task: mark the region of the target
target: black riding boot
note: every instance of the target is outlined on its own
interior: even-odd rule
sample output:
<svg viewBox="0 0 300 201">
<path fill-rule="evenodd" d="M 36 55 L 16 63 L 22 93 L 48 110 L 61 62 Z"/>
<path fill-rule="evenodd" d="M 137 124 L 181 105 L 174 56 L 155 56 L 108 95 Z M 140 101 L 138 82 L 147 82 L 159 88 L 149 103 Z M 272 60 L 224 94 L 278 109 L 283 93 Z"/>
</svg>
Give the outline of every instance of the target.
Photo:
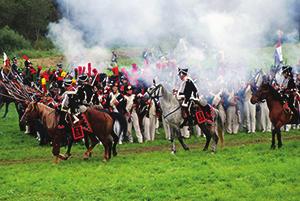
<svg viewBox="0 0 300 201">
<path fill-rule="evenodd" d="M 59 120 L 57 128 L 60 129 L 65 129 L 66 120 L 65 122 L 66 113 L 61 111 L 59 113 Z"/>
</svg>

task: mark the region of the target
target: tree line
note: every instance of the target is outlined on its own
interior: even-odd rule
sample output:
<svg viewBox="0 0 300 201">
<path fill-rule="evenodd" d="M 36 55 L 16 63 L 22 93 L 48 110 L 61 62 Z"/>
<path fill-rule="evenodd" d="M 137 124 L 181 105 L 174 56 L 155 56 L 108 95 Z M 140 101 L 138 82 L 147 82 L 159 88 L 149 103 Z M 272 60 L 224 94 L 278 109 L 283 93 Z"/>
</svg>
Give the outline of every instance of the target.
<svg viewBox="0 0 300 201">
<path fill-rule="evenodd" d="M 1 50 L 8 49 L 8 50 L 15 49 L 36 47 L 41 48 L 49 48 L 53 46 L 49 40 L 45 37 L 47 33 L 47 27 L 50 22 L 54 22 L 58 20 L 61 16 L 59 11 L 58 6 L 55 0 L 0 0 L 0 45 Z"/>
</svg>

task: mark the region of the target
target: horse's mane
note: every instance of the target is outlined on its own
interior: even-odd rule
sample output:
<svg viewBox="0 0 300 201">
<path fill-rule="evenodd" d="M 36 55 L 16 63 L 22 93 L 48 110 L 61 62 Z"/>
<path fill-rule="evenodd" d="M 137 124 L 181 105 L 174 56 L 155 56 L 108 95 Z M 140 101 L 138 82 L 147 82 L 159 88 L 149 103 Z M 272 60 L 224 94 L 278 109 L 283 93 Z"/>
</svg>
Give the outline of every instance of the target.
<svg viewBox="0 0 300 201">
<path fill-rule="evenodd" d="M 37 107 L 39 108 L 40 115 L 41 115 L 40 117 L 44 124 L 49 128 L 54 128 L 56 127 L 58 122 L 57 117 L 55 111 L 55 109 L 51 108 L 48 106 L 42 103 L 37 103 Z"/>
<path fill-rule="evenodd" d="M 273 97 L 277 100 L 281 100 L 282 98 L 278 91 L 270 84 L 267 84 L 269 90 Z"/>
<path fill-rule="evenodd" d="M 52 108 L 42 103 L 38 103 L 38 106 L 46 112 L 49 113 L 47 112 L 51 113 L 49 112 L 54 112 L 55 109 Z"/>
<path fill-rule="evenodd" d="M 167 91 L 167 89 L 162 85 L 161 84 L 162 95 L 165 100 L 171 102 L 175 100 L 178 102 L 177 100 L 171 92 Z"/>
</svg>

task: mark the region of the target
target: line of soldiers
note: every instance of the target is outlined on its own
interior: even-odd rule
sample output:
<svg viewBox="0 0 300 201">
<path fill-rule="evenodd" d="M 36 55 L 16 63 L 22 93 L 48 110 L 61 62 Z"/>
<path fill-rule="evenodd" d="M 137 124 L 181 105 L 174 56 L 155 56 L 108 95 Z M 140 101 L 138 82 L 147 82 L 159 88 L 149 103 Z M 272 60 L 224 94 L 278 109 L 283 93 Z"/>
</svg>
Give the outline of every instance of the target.
<svg viewBox="0 0 300 201">
<path fill-rule="evenodd" d="M 5 79 L 17 79 L 25 85 L 32 87 L 36 87 L 41 93 L 34 98 L 57 110 L 60 114 L 60 118 L 58 128 L 63 130 L 68 120 L 66 115 L 71 113 L 73 124 L 79 121 L 78 116 L 87 107 L 96 105 L 106 110 L 123 114 L 126 118 L 128 123 L 128 131 L 127 136 L 123 136 L 120 143 L 127 138 L 128 142 L 133 142 L 133 129 L 135 130 L 135 134 L 138 142 L 151 141 L 155 140 L 155 133 L 158 127 L 160 115 L 159 104 L 157 100 L 150 99 L 146 92 L 148 86 L 142 78 L 134 79 L 134 85 L 130 83 L 130 78 L 127 71 L 124 69 L 119 70 L 118 66 L 111 67 L 107 73 L 99 72 L 89 64 L 87 68 L 80 66 L 69 72 L 64 71 L 62 64 L 57 64 L 56 69 L 42 71 L 42 67 L 34 68 L 28 57 L 25 57 L 24 68 L 19 68 L 17 58 L 13 60 L 13 66 L 8 66 L 4 68 L 11 68 L 4 73 Z M 139 70 L 137 64 L 132 64 L 132 75 L 137 74 Z"/>
<path fill-rule="evenodd" d="M 24 56 L 24 68 L 19 68 L 17 58 L 13 58 L 13 65 L 6 61 L 1 72 L 1 79 L 17 79 L 25 85 L 35 88 L 42 93 L 39 100 L 60 112 L 59 128 L 64 130 L 66 122 L 66 113 L 71 113 L 73 124 L 78 122 L 78 114 L 83 111 L 87 107 L 93 105 L 97 105 L 106 110 L 122 113 L 126 118 L 128 123 L 128 130 L 126 138 L 133 143 L 132 128 L 135 130 L 136 138 L 139 143 L 146 141 L 154 140 L 156 131 L 159 126 L 159 119 L 163 124 L 167 139 L 171 136 L 167 126 L 161 117 L 161 112 L 158 100 L 152 99 L 146 94 L 148 85 L 139 74 L 139 68 L 136 64 L 132 64 L 132 68 L 128 70 L 124 69 L 119 69 L 117 65 L 110 68 L 107 73 L 99 72 L 89 64 L 87 68 L 80 66 L 69 72 L 64 71 L 62 64 L 58 64 L 56 69 L 48 69 L 43 71 L 41 66 L 34 68 L 28 57 Z M 190 105 L 190 101 L 197 99 L 201 104 L 205 110 L 209 110 L 208 103 L 219 109 L 224 116 L 224 121 L 226 121 L 226 131 L 230 134 L 235 134 L 240 130 L 245 130 L 249 133 L 253 133 L 258 129 L 264 131 L 271 131 L 271 124 L 268 115 L 268 109 L 266 103 L 260 103 L 257 105 L 251 105 L 250 100 L 251 96 L 255 87 L 251 83 L 243 84 L 239 90 L 224 90 L 214 95 L 207 97 L 199 96 L 197 87 L 193 81 L 188 75 L 188 69 L 184 68 L 178 68 L 178 76 L 182 81 L 178 90 L 174 90 L 174 93 L 182 103 L 183 116 L 185 120 L 182 124 L 182 132 L 187 138 L 189 134 L 188 126 L 190 113 L 188 109 Z M 297 113 L 293 100 L 293 93 L 299 90 L 300 84 L 300 75 L 294 80 L 291 67 L 285 66 L 282 70 L 285 80 L 282 86 L 274 84 L 281 92 L 286 110 L 291 110 Z M 117 64 L 117 56 L 114 52 L 112 59 L 113 64 Z M 200 129 L 196 128 L 198 135 L 200 135 Z M 171 64 L 170 68 L 174 68 L 174 64 Z"/>
</svg>

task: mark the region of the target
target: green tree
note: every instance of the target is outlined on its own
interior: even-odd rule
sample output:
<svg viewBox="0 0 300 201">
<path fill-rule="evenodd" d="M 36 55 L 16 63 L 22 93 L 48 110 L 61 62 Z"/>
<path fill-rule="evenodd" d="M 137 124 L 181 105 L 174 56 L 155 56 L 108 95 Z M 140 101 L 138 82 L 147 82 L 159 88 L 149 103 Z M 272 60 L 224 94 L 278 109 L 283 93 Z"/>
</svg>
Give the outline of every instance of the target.
<svg viewBox="0 0 300 201">
<path fill-rule="evenodd" d="M 40 36 L 44 36 L 47 31 L 47 27 L 49 22 L 57 20 L 59 16 L 57 9 L 53 0 L 0 0 L 0 27 L 8 26 L 32 41 L 38 40 Z"/>
<path fill-rule="evenodd" d="M 23 36 L 17 33 L 13 30 L 11 29 L 7 26 L 3 27 L 5 28 L 0 29 L 0 45 L 1 43 L 0 50 L 1 52 L 14 50 L 19 49 L 27 49 L 31 48 L 31 46 L 30 42 L 26 40 Z"/>
</svg>

